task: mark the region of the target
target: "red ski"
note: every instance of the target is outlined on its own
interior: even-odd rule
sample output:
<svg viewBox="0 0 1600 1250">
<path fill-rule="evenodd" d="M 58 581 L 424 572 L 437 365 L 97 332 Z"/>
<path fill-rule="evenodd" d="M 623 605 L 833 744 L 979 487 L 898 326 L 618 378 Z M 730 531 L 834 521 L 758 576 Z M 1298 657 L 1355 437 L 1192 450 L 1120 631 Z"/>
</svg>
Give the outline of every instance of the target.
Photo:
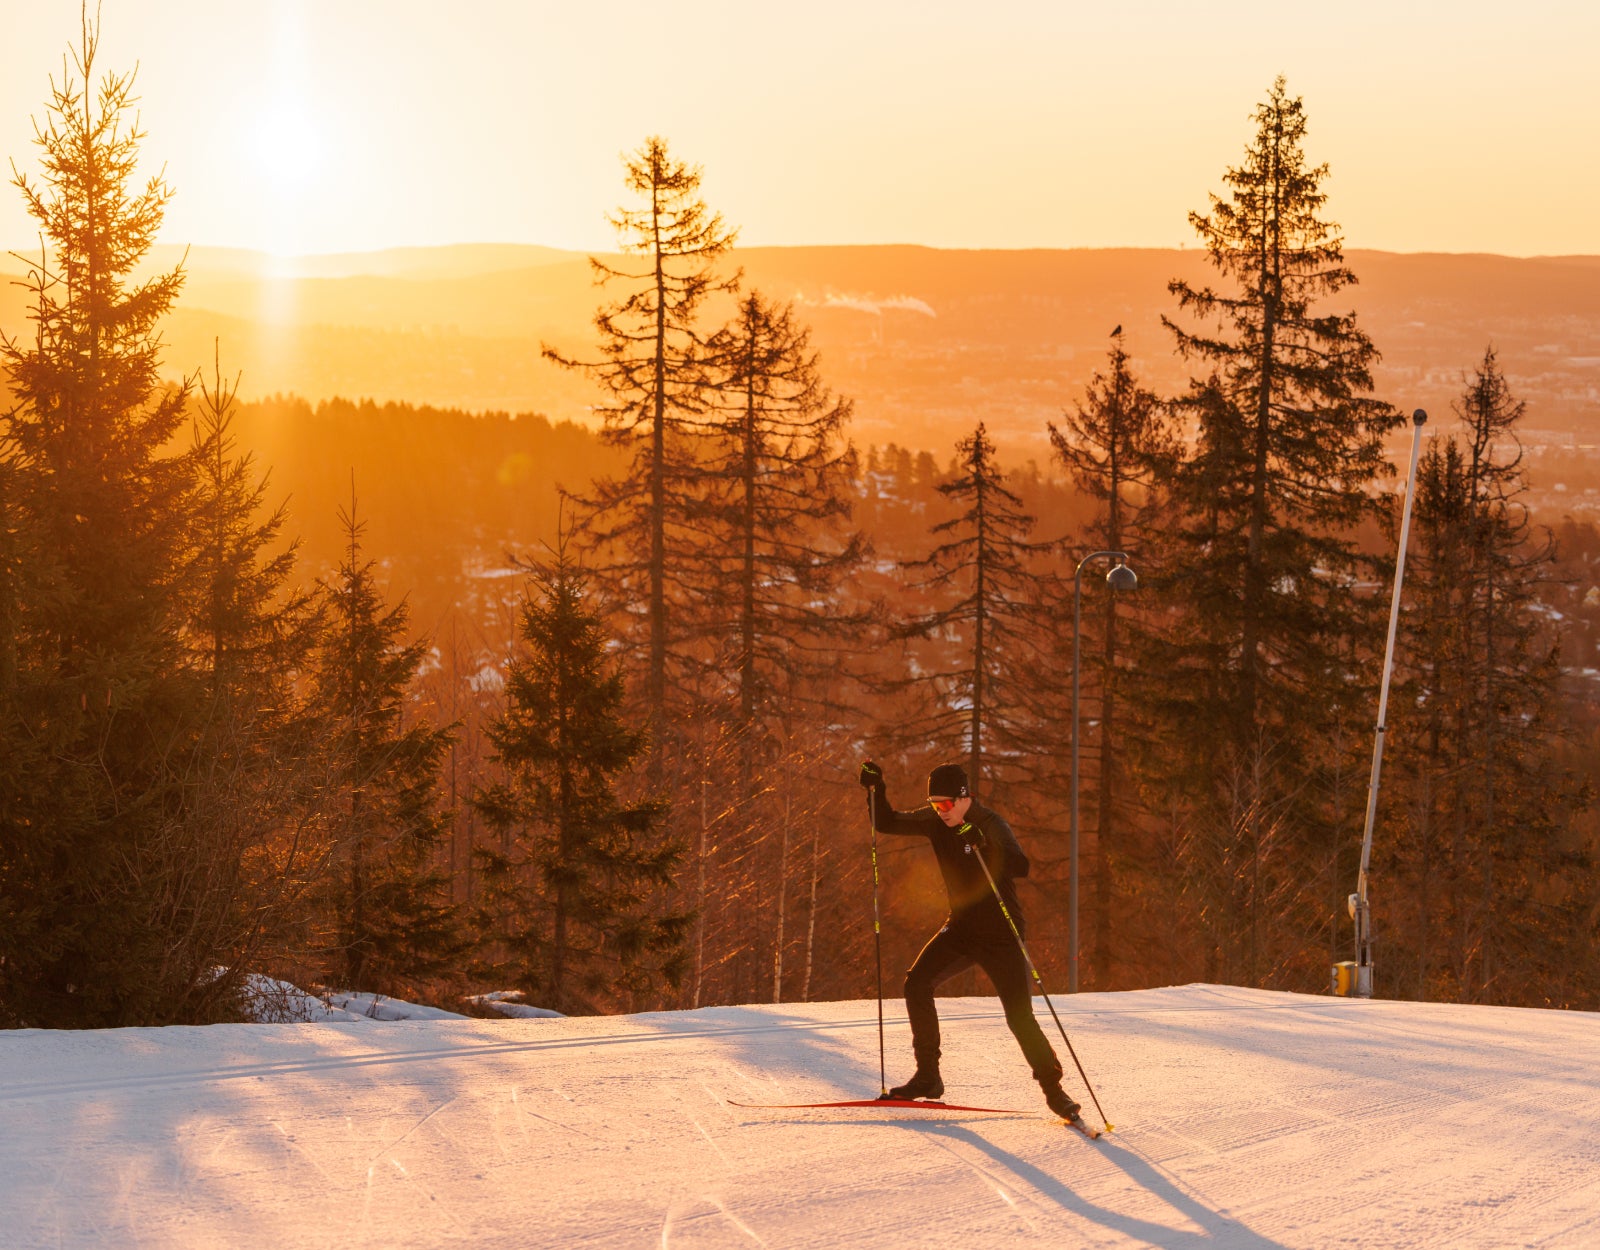
<svg viewBox="0 0 1600 1250">
<path fill-rule="evenodd" d="M 1013 1110 L 967 1106 L 936 1101 L 883 1098 L 839 1101 L 802 1104 L 748 1104 L 728 1099 L 728 1105 L 751 1109 L 822 1109 L 845 1108 L 886 1108 L 1007 1114 L 1019 1114 Z"/>
</svg>

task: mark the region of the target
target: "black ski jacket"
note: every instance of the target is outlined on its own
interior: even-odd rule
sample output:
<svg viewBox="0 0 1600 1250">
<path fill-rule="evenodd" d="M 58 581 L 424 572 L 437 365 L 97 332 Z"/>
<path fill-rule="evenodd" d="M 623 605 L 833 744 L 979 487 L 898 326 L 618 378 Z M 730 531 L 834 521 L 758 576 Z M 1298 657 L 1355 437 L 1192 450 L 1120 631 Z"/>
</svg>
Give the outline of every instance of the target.
<svg viewBox="0 0 1600 1250">
<path fill-rule="evenodd" d="M 867 798 L 876 829 L 885 834 L 926 836 L 934 850 L 947 892 L 950 909 L 948 928 L 970 931 L 976 936 L 1009 936 L 1010 930 L 981 867 L 968 850 L 967 843 L 928 806 L 904 813 L 891 808 L 884 786 L 868 792 Z M 965 819 L 983 833 L 981 854 L 1019 932 L 1025 932 L 1014 881 L 1028 875 L 1029 863 L 1006 819 L 974 800 Z"/>
</svg>

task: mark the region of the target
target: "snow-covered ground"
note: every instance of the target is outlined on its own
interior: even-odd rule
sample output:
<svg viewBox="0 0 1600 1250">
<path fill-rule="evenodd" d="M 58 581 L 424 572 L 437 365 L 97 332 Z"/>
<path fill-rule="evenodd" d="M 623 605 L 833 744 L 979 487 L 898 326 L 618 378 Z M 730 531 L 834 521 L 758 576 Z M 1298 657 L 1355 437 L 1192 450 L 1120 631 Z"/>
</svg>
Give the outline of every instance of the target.
<svg viewBox="0 0 1600 1250">
<path fill-rule="evenodd" d="M 0 1034 L 0 1246 L 17 1247 L 615 1246 L 620 1247 L 1061 1247 L 1600 1246 L 1600 1015 L 1335 999 L 1207 986 L 1055 1000 L 1117 1132 L 1093 1144 L 1048 1115 L 991 998 L 944 1000 L 947 1099 L 1017 1110 L 1009 1115 L 744 1110 L 727 1102 L 799 1102 L 876 1094 L 879 1070 L 874 1003 L 755 1006 L 625 1017 L 509 1020 L 444 1019 Z M 891 1081 L 909 1071 L 908 1032 L 897 1004 L 887 1026 Z"/>
</svg>

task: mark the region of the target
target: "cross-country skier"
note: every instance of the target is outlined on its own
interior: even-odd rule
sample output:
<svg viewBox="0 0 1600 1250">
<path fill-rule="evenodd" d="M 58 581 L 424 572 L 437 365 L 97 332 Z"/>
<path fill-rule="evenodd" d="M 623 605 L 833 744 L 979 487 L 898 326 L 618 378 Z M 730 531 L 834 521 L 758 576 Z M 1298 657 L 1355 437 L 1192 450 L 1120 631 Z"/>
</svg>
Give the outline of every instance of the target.
<svg viewBox="0 0 1600 1250">
<path fill-rule="evenodd" d="M 1014 881 L 1028 874 L 1029 864 L 1008 823 L 998 813 L 972 800 L 967 774 L 959 764 L 942 764 L 929 773 L 927 806 L 907 812 L 895 811 L 888 802 L 883 771 L 869 760 L 860 767 L 859 781 L 868 791 L 869 810 L 879 833 L 926 836 L 934 850 L 947 891 L 951 911 L 945 924 L 924 947 L 905 976 L 905 1002 L 912 1031 L 916 1070 L 908 1082 L 889 1091 L 892 1098 L 940 1098 L 945 1088 L 939 1071 L 940 1031 L 934 990 L 939 983 L 977 964 L 986 972 L 1001 1000 L 1007 1020 L 1053 1113 L 1073 1120 L 1081 1108 L 1061 1088 L 1062 1066 L 1033 1015 L 1028 969 L 1020 947 L 975 856 L 981 855 L 1020 934 L 1025 932 Z"/>
</svg>

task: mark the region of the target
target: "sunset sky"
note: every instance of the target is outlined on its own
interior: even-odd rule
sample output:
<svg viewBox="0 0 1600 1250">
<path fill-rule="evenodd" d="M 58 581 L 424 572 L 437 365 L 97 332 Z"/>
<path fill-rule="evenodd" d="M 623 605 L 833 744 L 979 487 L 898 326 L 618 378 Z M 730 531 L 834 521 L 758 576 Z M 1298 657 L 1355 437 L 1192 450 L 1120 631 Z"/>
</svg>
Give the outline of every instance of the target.
<svg viewBox="0 0 1600 1250">
<path fill-rule="evenodd" d="M 1594 86 L 1600 5 L 1586 3 L 1257 3 L 968 3 L 816 0 L 801 8 L 738 2 L 583 5 L 535 0 L 476 0 L 454 7 L 405 0 L 223 4 L 211 0 L 102 0 L 104 67 L 138 66 L 147 159 L 177 188 L 163 240 L 300 253 L 482 240 L 600 249 L 612 240 L 602 215 L 621 197 L 619 154 L 656 132 L 706 171 L 705 193 L 751 244 L 915 242 L 956 248 L 1191 244 L 1185 213 L 1204 206 L 1249 136 L 1248 114 L 1279 71 L 1307 102 L 1312 157 L 1332 164 L 1330 212 L 1353 247 L 1525 254 L 1600 253 L 1600 91 Z M 25 171 L 36 169 L 30 126 L 78 28 L 79 0 L 0 0 L 0 152 Z M 0 193 L 0 241 L 16 247 L 33 237 L 14 190 Z"/>
</svg>

